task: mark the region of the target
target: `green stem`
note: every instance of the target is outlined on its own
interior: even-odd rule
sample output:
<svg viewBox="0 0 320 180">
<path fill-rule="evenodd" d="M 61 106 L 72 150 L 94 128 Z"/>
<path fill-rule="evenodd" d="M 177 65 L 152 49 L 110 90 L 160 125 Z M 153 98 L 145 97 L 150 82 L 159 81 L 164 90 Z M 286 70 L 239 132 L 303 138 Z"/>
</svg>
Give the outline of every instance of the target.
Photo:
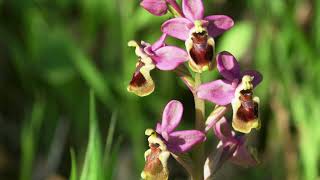
<svg viewBox="0 0 320 180">
<path fill-rule="evenodd" d="M 182 17 L 182 13 L 180 9 L 179 10 L 179 6 L 176 5 L 176 6 L 172 4 L 168 4 L 168 9 L 171 14 L 175 17 Z"/>
<path fill-rule="evenodd" d="M 193 80 L 192 76 L 187 68 L 183 63 L 182 65 L 178 66 L 175 70 L 176 73 L 181 79 L 190 90 L 192 92 L 194 92 L 194 78 Z"/>
<path fill-rule="evenodd" d="M 196 117 L 195 126 L 197 130 L 203 131 L 205 128 L 205 104 L 204 100 L 198 98 L 196 94 L 192 94 L 194 95 L 195 107 L 196 113 Z M 196 73 L 195 76 L 195 88 L 197 88 L 200 84 L 201 86 L 201 75 L 200 73 Z"/>
<path fill-rule="evenodd" d="M 205 160 L 205 153 L 204 144 L 202 143 L 195 147 L 194 152 L 194 160 L 196 169 L 195 171 L 196 173 L 192 179 L 195 180 L 203 180 L 203 168 Z M 194 96 L 195 108 L 195 114 L 196 112 L 195 121 L 195 127 L 197 130 L 204 131 L 205 129 L 205 102 L 197 97 L 195 93 L 192 95 Z M 201 75 L 200 73 L 196 73 L 195 76 L 195 88 L 197 88 L 200 84 L 201 86 Z"/>
</svg>

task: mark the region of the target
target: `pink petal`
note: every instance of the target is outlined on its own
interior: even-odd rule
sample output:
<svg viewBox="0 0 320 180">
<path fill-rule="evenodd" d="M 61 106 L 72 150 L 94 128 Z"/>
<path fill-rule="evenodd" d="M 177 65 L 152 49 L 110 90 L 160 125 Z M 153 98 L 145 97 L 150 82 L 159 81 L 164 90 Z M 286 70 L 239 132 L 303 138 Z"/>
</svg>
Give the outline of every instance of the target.
<svg viewBox="0 0 320 180">
<path fill-rule="evenodd" d="M 229 160 L 235 164 L 242 166 L 248 167 L 249 166 L 254 166 L 260 163 L 259 162 L 256 158 L 255 158 L 253 154 L 250 153 L 245 145 L 246 144 L 243 144 L 237 148 L 233 155 L 233 157 Z"/>
<path fill-rule="evenodd" d="M 155 63 L 157 68 L 161 70 L 172 70 L 174 69 L 182 63 L 183 63 L 188 60 L 188 54 L 184 50 L 174 46 L 165 46 L 155 51 L 155 56 L 151 58 L 155 61 Z"/>
<path fill-rule="evenodd" d="M 161 124 L 159 123 L 157 123 L 156 126 L 156 132 L 160 134 L 161 134 L 162 130 Z"/>
<path fill-rule="evenodd" d="M 253 76 L 254 78 L 252 82 L 254 87 L 258 85 L 263 79 L 263 77 L 261 73 L 257 71 L 253 70 L 248 70 L 246 71 L 245 71 L 241 73 L 241 76 L 248 75 Z"/>
<path fill-rule="evenodd" d="M 238 142 L 236 138 L 235 140 L 235 135 L 230 125 L 225 117 L 222 117 L 215 125 L 213 130 L 218 139 L 222 141 L 223 145 L 225 146 L 233 144 L 237 144 Z"/>
<path fill-rule="evenodd" d="M 168 133 L 172 132 L 178 125 L 181 119 L 183 112 L 183 107 L 182 103 L 176 100 L 171 100 L 166 106 L 163 112 L 162 118 L 162 122 L 161 127 L 162 131 L 164 131 Z"/>
<path fill-rule="evenodd" d="M 222 51 L 224 52 L 220 52 L 217 56 L 217 68 L 221 75 L 226 79 L 230 81 L 232 81 L 236 79 L 240 79 L 240 66 L 236 59 L 233 55 L 226 51 Z"/>
<path fill-rule="evenodd" d="M 214 156 L 210 155 L 211 157 L 209 161 L 211 161 L 208 168 L 211 168 L 209 169 L 210 173 L 210 177 L 208 179 L 212 178 L 218 170 L 222 167 L 224 163 L 231 158 L 237 147 L 233 145 L 234 146 L 220 146 L 218 147 Z"/>
<path fill-rule="evenodd" d="M 205 124 L 206 124 L 205 131 L 206 132 L 207 132 L 220 120 L 221 120 L 227 111 L 228 110 L 227 106 L 222 106 L 215 108 L 212 112 L 208 117 Z"/>
<path fill-rule="evenodd" d="M 162 34 L 162 35 L 153 45 L 152 43 L 151 50 L 154 51 L 155 51 L 161 47 L 165 46 L 164 42 L 167 36 L 166 34 Z"/>
<path fill-rule="evenodd" d="M 197 90 L 197 96 L 202 99 L 204 99 L 210 101 L 219 105 L 225 105 L 230 104 L 234 96 L 235 90 L 235 89 L 232 85 L 232 84 L 227 81 L 221 80 L 216 80 L 211 82 L 200 85 Z"/>
<path fill-rule="evenodd" d="M 169 151 L 179 153 L 187 152 L 189 150 L 195 145 L 204 141 L 205 141 L 206 137 L 205 134 L 200 131 L 196 130 L 185 130 L 183 131 L 176 131 L 169 134 L 169 140 L 167 143 L 167 144 Z"/>
<path fill-rule="evenodd" d="M 141 6 L 152 14 L 156 15 L 157 16 L 161 16 L 165 14 L 166 14 L 167 10 L 167 5 L 165 0 L 143 0 L 140 4 Z"/>
<path fill-rule="evenodd" d="M 204 15 L 204 9 L 202 0 L 183 0 L 182 2 L 182 6 L 183 12 L 186 18 L 187 18 L 192 21 L 197 20 L 202 20 Z"/>
<path fill-rule="evenodd" d="M 207 28 L 208 30 L 209 35 L 213 37 L 217 37 L 218 36 L 224 32 L 230 29 L 234 24 L 233 20 L 229 17 L 224 15 L 212 15 L 204 18 L 204 19 L 209 21 L 209 24 Z"/>
<path fill-rule="evenodd" d="M 167 34 L 171 36 L 185 41 L 187 39 L 188 39 L 190 27 L 192 26 L 192 22 L 185 18 L 173 18 L 163 23 L 161 28 L 162 32 Z"/>
</svg>

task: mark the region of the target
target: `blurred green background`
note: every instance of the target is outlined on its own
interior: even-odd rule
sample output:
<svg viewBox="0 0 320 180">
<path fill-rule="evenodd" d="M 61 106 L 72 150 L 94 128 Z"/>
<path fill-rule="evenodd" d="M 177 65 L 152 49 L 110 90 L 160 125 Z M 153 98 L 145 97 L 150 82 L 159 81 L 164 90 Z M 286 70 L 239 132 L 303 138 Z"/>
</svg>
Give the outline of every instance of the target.
<svg viewBox="0 0 320 180">
<path fill-rule="evenodd" d="M 147 128 L 154 127 L 157 120 L 161 118 L 162 109 L 170 99 L 178 99 L 184 103 L 185 108 L 183 128 L 191 128 L 194 114 L 192 96 L 173 72 L 151 72 L 156 84 L 156 91 L 148 97 L 140 98 L 127 92 L 126 87 L 130 80 L 135 67 L 136 57 L 132 48 L 127 47 L 127 42 L 132 39 L 153 42 L 161 35 L 160 24 L 171 16 L 156 17 L 139 7 L 139 0 L 0 0 L 0 179 L 6 180 L 17 179 L 25 180 L 32 179 L 139 179 L 144 163 L 143 154 L 147 147 L 147 141 L 143 131 Z M 261 164 L 257 167 L 246 169 L 227 163 L 217 175 L 217 179 L 299 179 L 314 180 L 319 178 L 320 112 L 320 100 L 317 94 L 320 90 L 320 60 L 320 0 L 240 0 L 204 0 L 206 7 L 206 14 L 227 14 L 235 20 L 234 28 L 216 39 L 217 51 L 228 50 L 236 56 L 244 69 L 256 68 L 263 74 L 264 80 L 254 93 L 261 98 L 261 118 L 263 125 L 261 130 L 250 135 L 250 143 L 257 147 Z M 204 74 L 206 82 L 217 77 L 217 72 L 208 72 Z M 96 104 L 92 97 L 90 106 L 89 99 L 90 88 L 96 94 Z M 169 38 L 168 42 L 177 44 L 183 47 L 183 42 Z M 175 177 L 183 177 L 179 171 L 174 171 Z"/>
</svg>

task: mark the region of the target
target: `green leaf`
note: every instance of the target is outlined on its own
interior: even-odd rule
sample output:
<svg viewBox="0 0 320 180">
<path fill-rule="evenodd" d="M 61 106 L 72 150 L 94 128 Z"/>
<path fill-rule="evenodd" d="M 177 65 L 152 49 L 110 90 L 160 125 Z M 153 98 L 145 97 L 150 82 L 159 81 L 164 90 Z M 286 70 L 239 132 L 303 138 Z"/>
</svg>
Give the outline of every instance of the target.
<svg viewBox="0 0 320 180">
<path fill-rule="evenodd" d="M 93 91 L 91 89 L 90 96 L 90 101 L 89 110 L 90 108 L 89 117 L 89 140 L 85 157 L 85 161 L 83 166 L 82 173 L 80 177 L 80 180 L 102 180 L 103 178 L 102 158 L 101 145 L 99 133 L 98 129 L 96 113 L 95 104 L 95 99 Z"/>
<path fill-rule="evenodd" d="M 32 179 L 32 175 L 33 163 L 34 158 L 37 147 L 37 143 L 39 132 L 42 122 L 44 118 L 45 107 L 45 103 L 44 99 L 40 98 L 37 98 L 32 108 L 30 119 L 28 119 L 25 123 L 22 128 L 21 137 L 21 146 L 22 150 L 20 169 L 20 180 L 25 180 Z"/>
<path fill-rule="evenodd" d="M 95 65 L 90 58 L 86 57 L 81 51 L 75 48 L 71 48 L 72 60 L 73 64 L 74 63 L 75 67 L 79 72 L 82 77 L 86 82 L 94 91 L 102 102 L 107 106 L 111 108 L 113 107 L 113 104 L 117 102 L 113 97 L 112 93 L 111 93 L 102 73 L 98 71 L 98 70 Z"/>
<path fill-rule="evenodd" d="M 115 112 L 112 114 L 111 121 L 109 126 L 108 133 L 106 142 L 105 153 L 105 164 L 108 164 L 110 155 L 111 148 L 113 140 L 114 133 L 117 119 L 117 112 Z"/>
<path fill-rule="evenodd" d="M 77 180 L 77 168 L 76 157 L 75 153 L 73 149 L 70 150 L 71 158 L 71 171 L 70 178 L 68 179 L 73 180 Z"/>
<path fill-rule="evenodd" d="M 106 164 L 104 168 L 107 170 L 106 175 L 106 179 L 114 179 L 114 171 L 116 170 L 117 164 L 118 163 L 117 158 L 119 157 L 120 147 L 121 149 L 121 144 L 123 140 L 123 138 L 121 135 L 116 141 L 112 149 L 111 153 L 103 155 L 105 156 L 105 159 L 108 155 L 109 160 L 107 164 Z"/>
</svg>

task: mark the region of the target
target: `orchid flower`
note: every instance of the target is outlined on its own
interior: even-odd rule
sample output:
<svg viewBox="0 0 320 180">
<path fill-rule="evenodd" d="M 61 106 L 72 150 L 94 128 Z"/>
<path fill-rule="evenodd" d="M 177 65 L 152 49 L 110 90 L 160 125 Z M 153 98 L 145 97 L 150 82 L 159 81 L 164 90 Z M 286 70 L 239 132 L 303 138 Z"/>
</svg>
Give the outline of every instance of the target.
<svg viewBox="0 0 320 180">
<path fill-rule="evenodd" d="M 254 148 L 249 148 L 245 145 L 246 139 L 245 134 L 241 133 L 237 133 L 233 131 L 230 125 L 225 117 L 223 117 L 215 122 L 213 128 L 214 133 L 219 140 L 216 152 L 213 157 L 213 153 L 207 158 L 204 167 L 204 173 L 205 179 L 213 179 L 215 174 L 222 166 L 227 160 L 235 164 L 246 167 L 253 166 L 259 164 L 259 160 L 257 158 L 257 153 Z"/>
<path fill-rule="evenodd" d="M 223 15 L 211 15 L 204 18 L 204 9 L 202 0 L 182 0 L 182 10 L 184 17 L 180 17 L 171 19 L 165 22 L 162 26 L 162 31 L 167 34 L 171 36 L 179 39 L 185 41 L 186 48 L 190 57 L 189 65 L 193 71 L 197 72 L 201 72 L 212 68 L 214 56 L 214 38 L 226 31 L 232 27 L 234 23 L 230 17 Z"/>
<path fill-rule="evenodd" d="M 233 55 L 228 52 L 224 51 L 217 55 L 217 68 L 220 73 L 224 78 L 223 80 L 217 80 L 207 83 L 200 85 L 197 90 L 197 96 L 202 99 L 204 99 L 223 106 L 231 103 L 233 110 L 233 116 L 232 125 L 235 130 L 244 133 L 249 133 L 252 128 L 260 128 L 258 105 L 259 106 L 259 97 L 253 97 L 253 88 L 259 84 L 262 80 L 262 76 L 258 71 L 251 70 L 240 72 L 240 67 L 237 61 Z"/>
<path fill-rule="evenodd" d="M 171 6 L 177 13 L 181 14 L 181 11 L 176 1 L 177 0 L 142 0 L 140 4 L 142 7 L 152 14 L 157 16 L 161 16 L 165 14 L 166 14 L 170 7 Z"/>
<path fill-rule="evenodd" d="M 135 52 L 138 57 L 138 61 L 136 65 L 136 69 L 134 73 L 127 90 L 134 93 L 139 96 L 146 96 L 150 94 L 154 91 L 155 86 L 153 80 L 150 75 L 150 71 L 155 68 L 166 71 L 174 69 L 182 63 L 187 61 L 188 57 L 187 53 L 183 49 L 173 46 L 168 46 L 164 44 L 165 39 L 167 34 L 163 34 L 158 41 L 151 45 L 147 43 L 142 41 L 140 45 L 136 41 L 131 41 L 127 44 L 136 48 Z"/>
<path fill-rule="evenodd" d="M 238 165 L 247 166 L 253 166 L 259 163 L 253 150 L 249 151 L 246 146 L 245 143 L 246 137 L 242 134 L 236 134 L 231 128 L 225 117 L 223 117 L 217 122 L 216 123 L 214 127 L 214 132 L 215 134 L 218 138 L 220 140 L 217 146 L 218 150 L 223 151 L 227 151 L 222 153 L 225 155 L 229 154 L 229 157 L 222 158 L 224 159 L 228 159 L 232 162 Z"/>
<path fill-rule="evenodd" d="M 149 134 L 155 134 L 160 137 L 166 146 L 169 151 L 173 153 L 183 153 L 189 151 L 194 145 L 204 141 L 206 138 L 204 133 L 200 131 L 196 130 L 189 130 L 173 131 L 179 124 L 181 120 L 183 112 L 183 107 L 180 101 L 175 100 L 171 100 L 166 106 L 163 112 L 162 118 L 162 122 L 157 124 L 155 132 L 149 129 Z"/>
<path fill-rule="evenodd" d="M 143 171 L 140 176 L 144 179 L 168 179 L 167 161 L 169 157 L 170 153 L 176 154 L 177 153 L 184 153 L 189 151 L 195 145 L 204 141 L 205 141 L 206 137 L 204 133 L 200 131 L 196 130 L 191 130 L 173 131 L 179 124 L 181 120 L 183 112 L 183 107 L 180 101 L 175 100 L 171 100 L 166 106 L 163 112 L 162 119 L 162 123 L 157 123 L 156 130 L 150 129 L 146 130 L 145 134 L 149 136 L 148 140 L 150 149 L 145 152 L 145 157 L 146 163 Z"/>
</svg>

